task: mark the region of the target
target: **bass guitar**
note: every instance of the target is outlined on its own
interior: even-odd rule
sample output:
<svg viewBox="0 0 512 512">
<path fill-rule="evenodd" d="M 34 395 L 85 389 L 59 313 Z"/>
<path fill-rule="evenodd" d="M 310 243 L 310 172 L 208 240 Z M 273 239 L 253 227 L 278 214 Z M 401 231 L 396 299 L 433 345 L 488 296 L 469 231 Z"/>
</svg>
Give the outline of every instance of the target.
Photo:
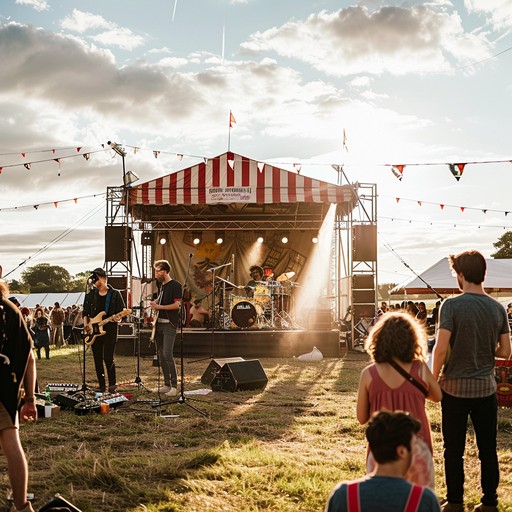
<svg viewBox="0 0 512 512">
<path fill-rule="evenodd" d="M 91 320 L 89 325 L 92 327 L 92 333 L 88 334 L 89 333 L 84 334 L 84 342 L 87 348 L 91 347 L 97 338 L 103 336 L 106 332 L 102 327 L 109 322 L 113 321 L 114 317 L 118 316 L 123 317 L 128 315 L 132 313 L 132 309 L 123 309 L 122 311 L 104 319 L 103 318 L 106 313 L 105 312 L 101 312 L 93 318 Z"/>
</svg>

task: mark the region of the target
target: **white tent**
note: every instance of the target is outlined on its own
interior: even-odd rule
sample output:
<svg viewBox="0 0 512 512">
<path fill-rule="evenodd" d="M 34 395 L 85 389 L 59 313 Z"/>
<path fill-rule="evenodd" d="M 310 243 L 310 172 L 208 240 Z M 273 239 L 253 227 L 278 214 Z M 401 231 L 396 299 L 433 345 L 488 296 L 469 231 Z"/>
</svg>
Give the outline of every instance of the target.
<svg viewBox="0 0 512 512">
<path fill-rule="evenodd" d="M 12 294 L 8 297 L 15 296 L 23 307 L 35 308 L 37 304 L 48 307 L 53 307 L 55 302 L 59 303 L 61 307 L 65 307 L 83 303 L 85 292 L 65 292 L 61 293 L 34 293 L 26 295 L 20 294 Z"/>
<path fill-rule="evenodd" d="M 428 269 L 421 273 L 419 277 L 412 278 L 398 285 L 391 290 L 390 294 L 400 295 L 407 294 L 433 294 L 436 292 L 443 295 L 461 293 L 458 288 L 457 281 L 450 268 L 448 259 L 447 257 L 442 259 Z M 512 259 L 486 259 L 487 267 L 487 271 L 484 286 L 487 292 L 512 292 Z"/>
</svg>

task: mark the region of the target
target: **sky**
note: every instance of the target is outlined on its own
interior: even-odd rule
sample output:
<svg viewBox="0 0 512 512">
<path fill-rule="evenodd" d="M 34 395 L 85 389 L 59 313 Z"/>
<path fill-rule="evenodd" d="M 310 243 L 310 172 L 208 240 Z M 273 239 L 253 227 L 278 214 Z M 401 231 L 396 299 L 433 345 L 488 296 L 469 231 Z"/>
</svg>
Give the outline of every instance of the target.
<svg viewBox="0 0 512 512">
<path fill-rule="evenodd" d="M 397 283 L 422 272 L 444 256 L 471 248 L 490 256 L 499 237 L 512 227 L 512 162 L 509 121 L 512 117 L 512 4 L 510 0 L 355 1 L 333 0 L 83 0 L 3 0 L 0 16 L 0 168 L 0 261 L 7 279 L 18 279 L 25 268 L 41 263 L 63 266 L 73 275 L 104 264 L 105 188 L 122 184 L 122 162 L 106 143 L 111 140 L 126 147 L 126 167 L 146 181 L 227 151 L 229 111 L 236 119 L 230 135 L 230 150 L 254 159 L 274 163 L 300 163 L 302 173 L 334 183 L 339 178 L 332 165 L 341 165 L 349 182 L 376 183 L 378 198 L 378 282 Z M 466 164 L 458 181 L 451 173 L 449 164 Z"/>
</svg>

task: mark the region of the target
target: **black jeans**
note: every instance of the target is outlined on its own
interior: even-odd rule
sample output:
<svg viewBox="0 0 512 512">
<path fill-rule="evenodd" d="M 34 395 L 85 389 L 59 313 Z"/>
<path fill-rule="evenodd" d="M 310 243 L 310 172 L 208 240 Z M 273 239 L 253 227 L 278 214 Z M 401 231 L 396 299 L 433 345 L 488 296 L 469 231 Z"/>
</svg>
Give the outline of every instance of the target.
<svg viewBox="0 0 512 512">
<path fill-rule="evenodd" d="M 116 384 L 116 368 L 114 360 L 114 354 L 117 335 L 107 332 L 106 334 L 97 338 L 92 345 L 92 349 L 96 372 L 100 390 L 102 391 L 106 391 L 106 385 L 104 367 L 104 363 L 107 371 L 109 388 L 113 388 Z"/>
<path fill-rule="evenodd" d="M 443 392 L 442 405 L 442 429 L 444 444 L 445 477 L 447 488 L 447 500 L 451 503 L 463 503 L 464 469 L 464 455 L 468 417 L 471 418 L 475 434 L 481 468 L 481 484 L 483 496 L 481 500 L 483 504 L 493 506 L 497 505 L 497 490 L 499 482 L 499 469 L 497 453 L 497 402 L 495 394 L 481 398 L 460 398 L 449 395 Z"/>
</svg>

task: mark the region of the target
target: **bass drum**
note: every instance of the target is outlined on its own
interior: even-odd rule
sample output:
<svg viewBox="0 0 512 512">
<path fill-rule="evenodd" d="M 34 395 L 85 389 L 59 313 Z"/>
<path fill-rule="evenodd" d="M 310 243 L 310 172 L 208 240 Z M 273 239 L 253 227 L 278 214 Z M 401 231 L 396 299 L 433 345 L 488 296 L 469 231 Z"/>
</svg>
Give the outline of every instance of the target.
<svg viewBox="0 0 512 512">
<path fill-rule="evenodd" d="M 251 302 L 247 301 L 240 301 L 233 305 L 231 312 L 231 319 L 235 325 L 241 328 L 246 328 L 254 326 L 256 322 L 257 318 L 257 312 L 255 306 Z"/>
</svg>

